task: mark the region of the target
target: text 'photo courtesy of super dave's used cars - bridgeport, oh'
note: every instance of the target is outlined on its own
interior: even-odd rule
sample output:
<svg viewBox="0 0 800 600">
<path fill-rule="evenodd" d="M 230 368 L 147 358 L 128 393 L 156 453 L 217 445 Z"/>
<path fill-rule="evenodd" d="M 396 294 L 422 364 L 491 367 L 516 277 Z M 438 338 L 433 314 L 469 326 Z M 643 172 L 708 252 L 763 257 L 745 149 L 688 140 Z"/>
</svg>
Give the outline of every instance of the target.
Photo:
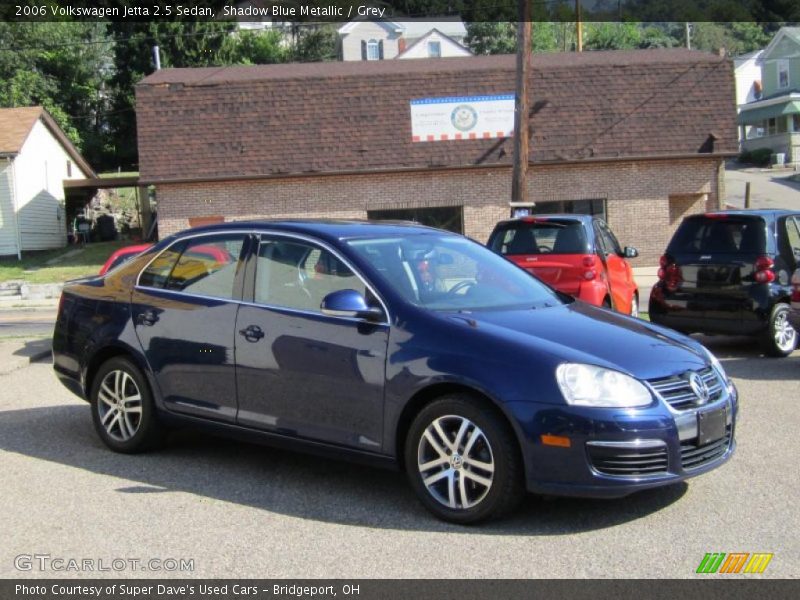
<svg viewBox="0 0 800 600">
<path fill-rule="evenodd" d="M 205 427 L 221 434 L 404 470 L 421 503 L 439 518 L 458 523 L 472 523 L 505 515 L 529 493 L 611 498 L 682 481 L 720 466 L 733 454 L 738 401 L 736 389 L 715 357 L 697 341 L 669 329 L 579 301 L 548 286 L 490 249 L 459 235 L 413 224 L 297 220 L 231 223 L 204 227 L 172 235 L 104 275 L 71 282 L 63 289 L 53 340 L 54 369 L 67 388 L 89 401 L 97 434 L 110 449 L 129 454 L 155 447 L 169 426 Z"/>
</svg>

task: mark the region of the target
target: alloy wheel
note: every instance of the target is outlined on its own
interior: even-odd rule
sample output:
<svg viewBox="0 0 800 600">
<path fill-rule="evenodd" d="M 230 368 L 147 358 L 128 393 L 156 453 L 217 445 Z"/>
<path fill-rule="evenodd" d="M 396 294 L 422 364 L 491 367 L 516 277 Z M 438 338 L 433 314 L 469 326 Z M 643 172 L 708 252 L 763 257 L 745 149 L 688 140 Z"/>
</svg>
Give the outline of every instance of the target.
<svg viewBox="0 0 800 600">
<path fill-rule="evenodd" d="M 101 382 L 97 397 L 97 407 L 100 424 L 111 438 L 117 441 L 124 442 L 130 440 L 137 432 L 141 423 L 142 415 L 142 398 L 141 393 L 136 383 L 129 373 L 118 368 L 107 373 Z"/>
<path fill-rule="evenodd" d="M 495 469 L 494 457 L 490 443 L 483 431 L 474 423 L 465 417 L 454 415 L 447 415 L 435 419 L 425 430 L 420 439 L 417 453 L 419 474 L 427 491 L 440 504 L 451 509 L 467 509 L 477 505 L 486 497 L 492 486 Z"/>
<path fill-rule="evenodd" d="M 796 347 L 796 339 L 797 333 L 789 321 L 787 312 L 783 311 L 776 315 L 773 324 L 773 333 L 776 346 L 783 352 L 791 352 Z"/>
</svg>

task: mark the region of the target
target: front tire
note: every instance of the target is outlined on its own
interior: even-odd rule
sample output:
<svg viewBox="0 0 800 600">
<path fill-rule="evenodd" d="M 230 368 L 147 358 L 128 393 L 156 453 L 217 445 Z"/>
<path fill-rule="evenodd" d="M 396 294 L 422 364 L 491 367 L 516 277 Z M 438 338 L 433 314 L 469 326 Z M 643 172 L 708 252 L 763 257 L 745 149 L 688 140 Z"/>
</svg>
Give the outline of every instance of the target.
<svg viewBox="0 0 800 600">
<path fill-rule="evenodd" d="M 776 357 L 785 357 L 791 354 L 797 346 L 797 332 L 791 324 L 789 317 L 790 307 L 782 302 L 773 307 L 768 324 L 767 330 L 763 336 L 762 341 L 766 355 Z"/>
<path fill-rule="evenodd" d="M 162 432 L 155 413 L 155 408 L 148 384 L 141 370 L 127 357 L 116 357 L 109 360 L 102 365 L 95 376 L 90 393 L 90 402 L 94 426 L 100 438 L 110 449 L 122 453 L 138 453 L 151 448 L 161 440 Z"/>
<path fill-rule="evenodd" d="M 514 509 L 524 495 L 522 465 L 514 435 L 507 423 L 490 407 L 480 400 L 466 394 L 453 394 L 438 399 L 423 408 L 410 427 L 405 444 L 405 466 L 410 483 L 423 505 L 438 518 L 454 523 L 468 524 L 500 517 Z"/>
</svg>

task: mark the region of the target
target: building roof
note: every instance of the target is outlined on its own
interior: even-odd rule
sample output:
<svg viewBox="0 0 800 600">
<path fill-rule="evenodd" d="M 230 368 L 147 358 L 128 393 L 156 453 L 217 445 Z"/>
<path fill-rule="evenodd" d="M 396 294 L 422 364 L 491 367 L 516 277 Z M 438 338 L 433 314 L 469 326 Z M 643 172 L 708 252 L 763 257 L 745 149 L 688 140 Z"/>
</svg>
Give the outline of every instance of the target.
<svg viewBox="0 0 800 600">
<path fill-rule="evenodd" d="M 413 49 L 425 43 L 435 34 L 453 46 L 464 51 L 464 55 L 468 56 L 473 54 L 471 50 L 456 40 L 435 28 L 433 28 L 410 44 L 407 48 L 398 54 L 394 59 L 399 59 L 406 58 L 408 54 L 410 54 Z"/>
<path fill-rule="evenodd" d="M 140 173 L 143 182 L 261 177 L 331 173 L 511 165 L 514 141 L 505 139 L 412 143 L 409 101 L 413 99 L 515 93 L 515 59 L 513 55 L 417 60 L 294 64 L 162 70 L 144 79 L 137 88 Z M 543 54 L 534 55 L 531 82 L 530 157 L 534 163 L 692 155 L 710 152 L 723 155 L 737 153 L 736 114 L 732 61 L 707 53 L 681 49 Z"/>
<path fill-rule="evenodd" d="M 414 39 L 424 35 L 433 29 L 437 29 L 441 32 L 451 37 L 462 38 L 466 35 L 466 28 L 463 22 L 457 18 L 447 20 L 435 21 L 428 19 L 408 19 L 401 21 L 378 20 L 373 22 L 380 24 L 392 31 L 401 32 L 405 38 Z M 345 35 L 350 33 L 356 29 L 360 24 L 373 21 L 370 19 L 363 18 L 352 20 L 346 23 L 337 30 L 340 35 Z"/>
<path fill-rule="evenodd" d="M 0 155 L 12 156 L 19 153 L 37 121 L 41 119 L 43 123 L 58 141 L 80 169 L 89 177 L 95 177 L 95 172 L 45 109 L 39 105 L 34 107 L 0 108 Z"/>
</svg>

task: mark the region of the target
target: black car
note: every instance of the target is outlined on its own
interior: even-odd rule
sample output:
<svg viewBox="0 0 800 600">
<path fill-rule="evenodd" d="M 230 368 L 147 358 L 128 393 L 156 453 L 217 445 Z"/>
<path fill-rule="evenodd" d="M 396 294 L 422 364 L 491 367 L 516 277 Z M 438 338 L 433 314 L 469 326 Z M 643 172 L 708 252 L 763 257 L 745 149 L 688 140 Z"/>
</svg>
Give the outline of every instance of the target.
<svg viewBox="0 0 800 600">
<path fill-rule="evenodd" d="M 800 261 L 800 214 L 784 210 L 743 210 L 706 213 L 685 218 L 673 236 L 661 261 L 659 280 L 652 290 L 649 307 L 650 320 L 688 334 L 693 332 L 750 335 L 759 338 L 767 354 L 780 357 L 789 355 L 797 346 L 797 333 L 790 323 L 791 276 Z"/>
</svg>

